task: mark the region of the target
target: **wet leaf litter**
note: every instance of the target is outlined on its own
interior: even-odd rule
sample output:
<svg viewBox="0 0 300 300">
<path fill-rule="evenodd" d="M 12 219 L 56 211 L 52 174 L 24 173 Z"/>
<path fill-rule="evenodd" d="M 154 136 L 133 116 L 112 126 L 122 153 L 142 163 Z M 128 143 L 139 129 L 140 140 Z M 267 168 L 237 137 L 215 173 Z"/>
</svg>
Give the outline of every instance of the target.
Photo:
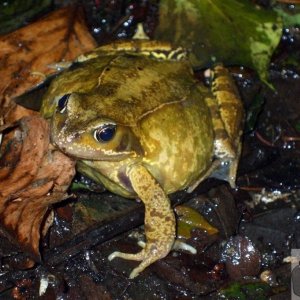
<svg viewBox="0 0 300 300">
<path fill-rule="evenodd" d="M 289 110 L 286 119 L 278 123 L 278 117 L 272 118 L 274 109 L 280 111 L 297 104 L 291 100 L 290 104 L 281 105 L 281 101 L 285 102 L 285 93 L 276 98 L 275 94 L 268 90 L 263 90 L 264 103 L 268 104 L 270 97 L 274 99 L 273 105 L 267 108 L 265 117 L 260 113 L 263 125 L 253 132 L 249 132 L 244 147 L 244 155 L 247 155 L 247 159 L 241 162 L 241 178 L 239 184 L 242 188 L 236 193 L 232 193 L 228 188 L 222 189 L 219 197 L 210 192 L 209 199 L 215 199 L 212 203 L 203 200 L 206 196 L 199 197 L 196 193 L 190 197 L 199 205 L 203 204 L 204 208 L 198 208 L 202 215 L 215 226 L 219 229 L 223 226 L 227 233 L 223 240 L 229 239 L 230 235 L 242 232 L 238 224 L 241 216 L 245 222 L 250 224 L 257 219 L 256 211 L 276 216 L 278 210 L 282 211 L 284 206 L 297 205 L 297 188 L 299 183 L 293 174 L 297 169 L 297 151 L 298 147 L 297 136 L 297 124 L 299 117 L 294 109 Z M 221 252 L 220 237 L 215 243 L 196 229 L 192 236 L 196 242 L 200 242 L 199 249 L 206 249 L 206 245 L 215 245 L 218 250 L 213 251 L 213 246 L 209 246 L 210 251 L 204 252 L 206 257 L 195 258 L 187 254 L 182 253 L 166 258 L 167 265 L 160 267 L 153 266 L 155 277 L 140 279 L 135 285 L 129 282 L 123 273 L 126 266 L 130 269 L 134 263 L 118 261 L 114 265 L 118 271 L 112 270 L 107 272 L 112 265 L 106 264 L 108 269 L 104 268 L 107 256 L 110 252 L 104 245 L 85 252 L 73 257 L 71 261 L 56 270 L 69 270 L 69 274 L 64 274 L 61 281 L 61 271 L 53 277 L 41 265 L 33 274 L 33 284 L 23 280 L 19 273 L 10 272 L 6 278 L 12 279 L 16 284 L 14 288 L 14 295 L 21 291 L 26 291 L 32 296 L 35 292 L 33 287 L 43 280 L 48 283 L 45 296 L 54 292 L 65 297 L 80 295 L 88 295 L 88 291 L 78 291 L 84 286 L 94 287 L 100 295 L 109 295 L 113 298 L 125 298 L 130 295 L 135 298 L 146 290 L 156 299 L 164 299 L 173 295 L 184 295 L 189 292 L 189 297 L 194 297 L 220 290 L 230 278 L 226 272 L 226 268 L 215 253 Z M 270 268 L 275 275 L 281 267 L 282 255 L 281 242 L 284 238 L 289 244 L 283 253 L 288 255 L 288 250 L 298 237 L 293 230 L 287 241 L 285 233 L 278 236 L 278 240 L 271 240 L 276 247 L 267 243 L 270 234 L 264 235 L 260 230 L 251 240 L 256 240 L 263 259 L 263 268 Z M 60 206 L 54 220 L 53 232 L 55 236 L 53 244 L 63 241 L 63 235 L 70 237 L 70 223 L 75 222 L 74 215 L 69 212 L 73 209 L 71 201 L 66 208 Z M 257 81 L 256 77 L 251 77 L 251 72 L 245 68 L 240 70 L 235 69 L 236 77 L 240 87 L 241 93 L 245 93 L 246 105 L 251 106 L 251 97 L 261 88 Z M 279 83 L 279 89 L 282 85 L 282 77 L 294 87 L 297 80 L 297 68 L 293 65 L 288 65 L 280 55 L 276 57 L 275 69 L 271 69 L 271 76 L 277 76 Z M 97 214 L 101 209 L 86 202 L 77 211 L 82 219 L 90 221 L 97 229 Z M 137 250 L 136 242 L 141 233 L 132 233 L 131 237 L 115 247 L 124 249 L 133 248 Z M 8 268 L 19 268 L 26 265 L 27 260 L 19 255 L 17 266 L 5 256 Z M 207 190 L 220 183 L 209 180 L 196 192 L 202 195 Z M 222 213 L 217 210 L 217 217 L 207 217 L 222 201 L 226 201 Z M 258 168 L 247 178 L 247 169 L 252 159 Z M 114 32 L 122 33 L 127 32 L 119 18 L 119 27 L 114 28 Z M 119 204 L 113 203 L 113 209 L 106 203 L 110 215 L 115 210 L 119 211 Z M 274 173 L 277 164 L 270 163 L 273 157 L 283 172 Z M 129 5 L 124 13 L 130 13 L 139 6 Z M 87 201 L 95 194 L 91 191 L 83 193 Z M 201 285 L 201 282 L 207 282 L 208 272 L 213 279 L 210 284 Z M 288 170 L 291 175 L 286 178 L 280 178 L 280 174 Z M 257 286 L 256 288 L 270 294 L 275 292 L 271 290 Z M 125 207 L 136 204 L 130 200 L 128 204 L 121 202 L 120 207 Z M 283 41 L 283 47 L 291 48 L 295 45 L 291 40 L 288 45 Z M 296 216 L 297 210 L 287 211 L 287 216 Z M 247 289 L 241 287 L 231 290 L 246 293 Z M 220 216 L 224 217 L 219 220 L 221 226 L 211 222 Z M 174 195 L 177 200 L 182 198 L 186 201 L 187 195 Z M 244 286 L 248 285 L 248 290 L 255 287 L 255 283 L 245 283 Z M 78 232 L 86 226 L 76 224 Z M 234 216 L 229 213 L 228 205 L 233 208 Z M 286 228 L 292 228 L 295 221 L 291 221 L 290 226 L 282 225 Z M 117 288 L 112 292 L 110 288 L 114 282 Z M 160 292 L 154 293 L 158 286 L 163 287 Z M 80 279 L 74 280 L 74 274 L 81 275 Z M 194 266 L 184 264 L 190 259 Z M 248 205 L 249 201 L 252 205 L 257 202 L 255 209 Z M 89 249 L 87 241 L 82 249 Z M 105 192 L 109 200 L 114 197 Z M 265 243 L 259 244 L 262 235 Z M 294 37 L 294 43 L 297 43 L 297 33 Z M 166 282 L 171 282 L 171 289 Z M 116 274 L 119 280 L 113 279 Z M 165 264 L 163 260 L 157 264 Z M 12 293 L 9 288 L 6 293 Z M 151 13 L 156 10 L 150 8 Z M 105 284 L 98 284 L 102 280 Z M 264 111 L 265 105 L 260 109 Z M 275 191 L 278 196 L 273 196 Z M 234 198 L 232 206 L 228 204 L 232 202 Z M 93 256 L 96 250 L 96 258 Z M 64 250 L 66 254 L 69 250 Z M 149 271 L 146 276 L 150 276 Z M 133 214 L 134 209 L 129 215 Z M 287 221 L 292 218 L 288 217 Z M 192 207 L 196 205 L 192 203 Z"/>
</svg>

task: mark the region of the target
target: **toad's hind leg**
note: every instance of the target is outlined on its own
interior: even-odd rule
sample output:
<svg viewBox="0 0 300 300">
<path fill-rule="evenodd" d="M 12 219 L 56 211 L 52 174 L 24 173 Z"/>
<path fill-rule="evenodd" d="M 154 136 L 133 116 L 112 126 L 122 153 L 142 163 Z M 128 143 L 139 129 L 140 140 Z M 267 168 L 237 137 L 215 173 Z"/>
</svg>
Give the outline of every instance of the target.
<svg viewBox="0 0 300 300">
<path fill-rule="evenodd" d="M 211 112 L 215 136 L 214 152 L 217 160 L 229 163 L 229 171 L 227 177 L 227 179 L 231 186 L 234 187 L 238 163 L 241 151 L 241 142 L 242 126 L 244 115 L 243 105 L 240 99 L 238 91 L 232 78 L 228 70 L 221 65 L 217 65 L 213 70 L 213 75 L 212 92 L 214 96 L 205 100 Z"/>
<path fill-rule="evenodd" d="M 217 157 L 223 160 L 228 159 L 230 165 L 229 167 L 228 180 L 232 188 L 235 187 L 235 182 L 238 164 L 241 152 L 241 143 L 242 127 L 244 116 L 244 110 L 237 88 L 229 71 L 220 64 L 213 69 L 213 78 L 212 91 L 216 99 L 222 125 L 218 124 L 214 124 L 216 133 L 215 148 L 215 153 Z"/>
<path fill-rule="evenodd" d="M 174 212 L 171 207 L 169 199 L 163 190 L 148 171 L 143 165 L 134 165 L 129 171 L 129 177 L 133 188 L 145 205 L 145 233 L 147 242 L 146 243 L 145 248 L 136 254 L 132 254 L 119 252 L 114 252 L 109 256 L 109 260 L 119 257 L 125 259 L 143 261 L 130 273 L 130 278 L 134 278 L 148 266 L 154 262 L 166 256 L 170 251 L 174 243 L 176 229 Z"/>
</svg>

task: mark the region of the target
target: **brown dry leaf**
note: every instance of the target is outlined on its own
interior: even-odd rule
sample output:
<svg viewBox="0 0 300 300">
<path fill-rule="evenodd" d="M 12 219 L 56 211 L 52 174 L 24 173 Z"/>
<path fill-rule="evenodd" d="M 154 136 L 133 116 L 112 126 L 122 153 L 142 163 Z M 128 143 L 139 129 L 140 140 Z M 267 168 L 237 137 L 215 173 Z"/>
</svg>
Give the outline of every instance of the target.
<svg viewBox="0 0 300 300">
<path fill-rule="evenodd" d="M 11 98 L 19 95 L 41 82 L 45 79 L 45 76 L 56 71 L 48 65 L 58 62 L 67 61 L 71 61 L 79 55 L 92 49 L 96 46 L 96 43 L 90 34 L 85 24 L 82 10 L 74 7 L 66 7 L 50 14 L 36 22 L 29 25 L 9 34 L 0 37 L 0 105 L 2 115 L 9 110 L 11 110 Z"/>
<path fill-rule="evenodd" d="M 84 22 L 82 11 L 76 8 L 67 7 L 52 13 L 38 21 L 14 32 L 0 37 L 0 131 L 5 132 L 0 150 L 0 222 L 8 234 L 9 238 L 15 241 L 24 250 L 28 251 L 37 258 L 39 257 L 39 243 L 41 232 L 45 233 L 51 223 L 49 216 L 51 204 L 58 202 L 68 197 L 66 192 L 75 173 L 75 162 L 51 146 L 49 142 L 49 127 L 47 122 L 40 117 L 38 113 L 29 110 L 15 104 L 11 99 L 21 94 L 43 80 L 45 76 L 56 71 L 48 65 L 63 61 L 71 61 L 79 55 L 94 48 L 96 44 L 88 31 Z"/>
<path fill-rule="evenodd" d="M 10 133 L 5 135 L 0 154 L 0 221 L 6 230 L 22 249 L 27 251 L 39 258 L 39 243 L 41 231 L 43 226 L 50 226 L 45 217 L 50 205 L 60 201 L 68 197 L 66 191 L 75 173 L 75 162 L 60 152 L 54 149 L 49 143 L 49 125 L 44 119 L 38 116 L 31 116 L 20 120 L 10 129 Z"/>
</svg>

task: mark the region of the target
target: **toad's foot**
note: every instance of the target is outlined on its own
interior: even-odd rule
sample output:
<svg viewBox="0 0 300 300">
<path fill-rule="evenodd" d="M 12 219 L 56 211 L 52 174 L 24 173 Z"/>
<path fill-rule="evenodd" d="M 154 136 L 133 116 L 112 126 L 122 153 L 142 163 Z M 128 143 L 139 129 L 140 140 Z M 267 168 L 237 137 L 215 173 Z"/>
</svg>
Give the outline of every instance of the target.
<svg viewBox="0 0 300 300">
<path fill-rule="evenodd" d="M 169 249 L 166 251 L 159 249 L 159 246 L 154 243 L 149 243 L 149 241 L 146 245 L 146 248 L 139 252 L 140 253 L 133 254 L 116 251 L 109 255 L 108 259 L 111 260 L 117 257 L 122 258 L 128 260 L 143 261 L 130 273 L 129 278 L 132 279 L 138 276 L 140 272 L 141 272 L 147 267 L 156 261 L 164 257 L 168 254 L 171 249 Z"/>
<path fill-rule="evenodd" d="M 155 244 L 153 248 L 150 244 L 150 250 L 147 250 L 146 247 L 147 245 L 149 248 L 149 243 L 145 243 L 141 241 L 137 244 L 145 249 L 136 254 L 123 253 L 123 252 L 116 251 L 112 253 L 107 257 L 110 261 L 117 257 L 125 259 L 130 260 L 142 261 L 142 263 L 136 268 L 132 271 L 129 277 L 131 279 L 135 278 L 141 272 L 148 266 L 159 259 L 163 257 L 166 256 L 164 255 L 161 257 L 161 253 L 156 252 L 156 248 Z M 178 240 L 176 240 L 173 244 L 172 250 L 182 250 L 192 253 L 190 254 L 195 254 L 198 252 L 195 248 L 188 244 Z M 171 249 L 166 253 L 167 256 L 168 253 Z"/>
<path fill-rule="evenodd" d="M 182 250 L 194 255 L 197 254 L 197 249 L 190 245 L 178 239 L 176 239 L 173 245 L 172 250 Z M 145 248 L 146 244 L 146 243 L 142 241 L 138 241 L 138 245 L 143 248 Z"/>
<path fill-rule="evenodd" d="M 191 254 L 195 255 L 196 253 L 197 255 L 197 249 L 190 245 L 184 242 L 177 239 L 175 240 L 177 241 L 175 241 L 172 249 L 175 250 L 183 250 L 190 253 Z"/>
<path fill-rule="evenodd" d="M 166 256 L 171 250 L 174 243 L 176 226 L 175 225 L 175 218 L 169 199 L 163 190 L 143 165 L 133 165 L 128 173 L 129 178 L 133 188 L 139 197 L 143 202 L 145 206 L 145 233 L 147 242 L 146 243 L 145 248 L 136 254 L 130 254 L 119 252 L 112 253 L 108 258 L 110 260 L 119 257 L 124 259 L 142 261 L 139 266 L 132 271 L 130 275 L 131 279 L 135 277 L 147 267 L 154 262 Z"/>
</svg>

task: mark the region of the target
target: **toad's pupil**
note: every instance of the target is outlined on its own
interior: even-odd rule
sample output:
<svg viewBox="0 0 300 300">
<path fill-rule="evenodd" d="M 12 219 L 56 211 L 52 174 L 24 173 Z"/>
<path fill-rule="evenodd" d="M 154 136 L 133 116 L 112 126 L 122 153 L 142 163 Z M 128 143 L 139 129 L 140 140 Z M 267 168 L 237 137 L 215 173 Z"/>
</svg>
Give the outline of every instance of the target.
<svg viewBox="0 0 300 300">
<path fill-rule="evenodd" d="M 66 94 L 62 96 L 58 101 L 58 108 L 61 113 L 63 113 L 65 109 L 68 102 L 68 100 L 70 96 L 70 94 Z"/>
<path fill-rule="evenodd" d="M 116 126 L 113 124 L 107 124 L 109 125 L 104 125 L 104 126 L 100 128 L 95 130 L 94 135 L 95 139 L 100 142 L 107 142 L 111 140 L 114 136 L 116 131 Z"/>
</svg>

